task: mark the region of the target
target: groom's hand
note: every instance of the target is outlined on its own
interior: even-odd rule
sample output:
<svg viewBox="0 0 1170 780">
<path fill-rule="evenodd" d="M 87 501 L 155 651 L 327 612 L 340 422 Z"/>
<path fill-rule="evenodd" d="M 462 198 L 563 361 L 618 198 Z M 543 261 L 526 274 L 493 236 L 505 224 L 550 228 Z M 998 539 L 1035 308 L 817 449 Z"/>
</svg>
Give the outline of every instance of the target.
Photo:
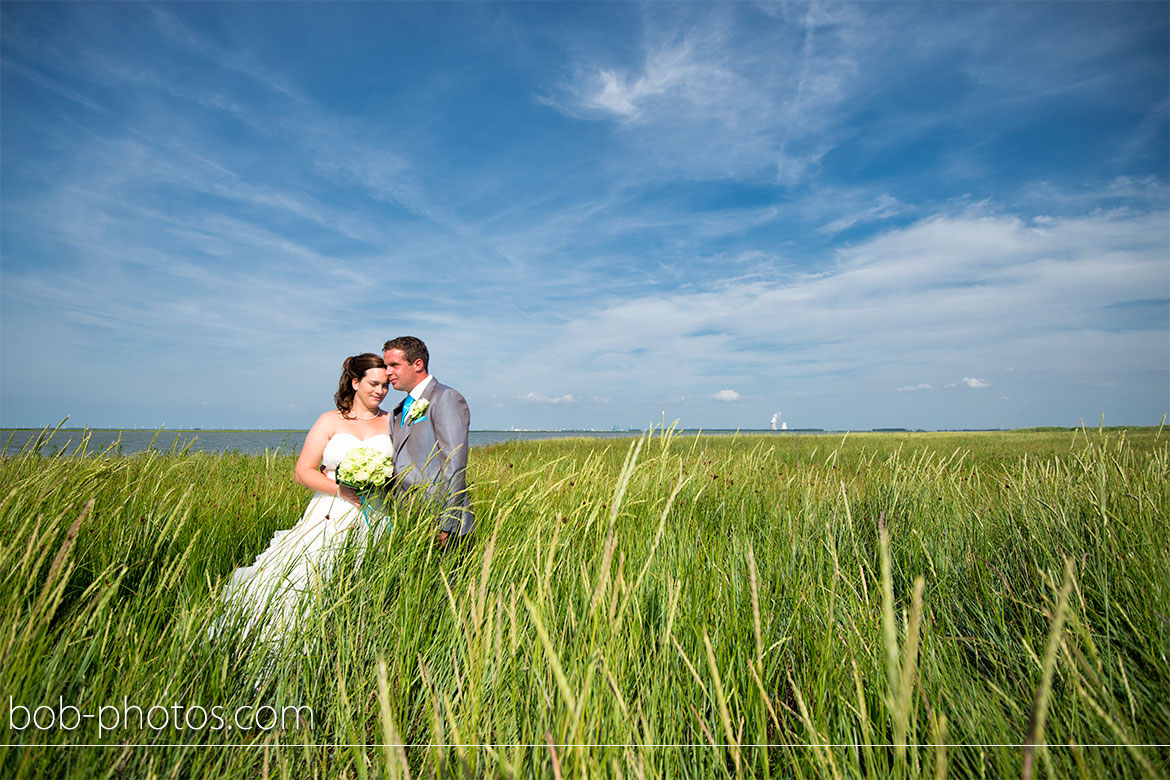
<svg viewBox="0 0 1170 780">
<path fill-rule="evenodd" d="M 361 508 L 362 504 L 361 499 L 357 492 L 351 488 L 344 486 L 339 486 L 337 496 L 356 507 Z"/>
<path fill-rule="evenodd" d="M 447 543 L 450 533 L 445 531 L 441 531 L 437 533 L 435 541 L 437 546 L 444 547 Z"/>
</svg>

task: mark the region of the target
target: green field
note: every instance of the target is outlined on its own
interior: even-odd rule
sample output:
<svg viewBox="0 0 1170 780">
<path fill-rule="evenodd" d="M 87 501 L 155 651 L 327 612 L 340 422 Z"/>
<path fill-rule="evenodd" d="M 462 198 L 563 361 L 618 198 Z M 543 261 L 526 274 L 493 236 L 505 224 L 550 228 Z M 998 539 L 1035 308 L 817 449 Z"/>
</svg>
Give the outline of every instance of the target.
<svg viewBox="0 0 1170 780">
<path fill-rule="evenodd" d="M 0 776 L 81 778 L 712 777 L 1167 777 L 1169 771 L 1170 703 L 1170 432 L 1145 428 L 1126 431 L 864 434 L 801 437 L 745 436 L 511 442 L 472 451 L 471 469 L 478 526 L 472 545 L 457 557 L 436 558 L 430 545 L 433 519 L 405 513 L 356 566 L 342 566 L 312 603 L 305 631 L 274 650 L 237 635 L 206 641 L 220 583 L 299 517 L 308 493 L 291 481 L 293 457 L 149 453 L 128 457 L 0 457 L 0 689 L 8 746 L 0 748 Z M 17 728 L 25 707 L 127 713 L 126 704 L 142 707 L 311 707 L 313 725 L 247 732 L 197 728 L 116 728 L 100 733 L 96 717 L 68 728 Z"/>
</svg>

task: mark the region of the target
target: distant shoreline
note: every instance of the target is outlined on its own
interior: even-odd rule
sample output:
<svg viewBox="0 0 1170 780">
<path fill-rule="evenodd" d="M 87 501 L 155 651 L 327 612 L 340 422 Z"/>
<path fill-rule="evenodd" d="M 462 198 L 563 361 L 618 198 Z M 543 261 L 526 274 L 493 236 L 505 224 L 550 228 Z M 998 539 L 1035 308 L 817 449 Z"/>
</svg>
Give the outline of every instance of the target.
<svg viewBox="0 0 1170 780">
<path fill-rule="evenodd" d="M 1121 425 L 1102 426 L 1095 425 L 1053 426 L 1040 426 L 1016 428 L 959 428 L 917 429 L 884 427 L 864 429 L 791 428 L 780 430 L 765 428 L 674 428 L 675 433 L 764 434 L 801 433 L 805 434 L 886 433 L 964 433 L 987 432 L 1069 432 L 1082 429 L 1111 431 L 1157 429 L 1159 424 Z M 59 433 L 110 432 L 156 432 L 160 434 L 202 434 L 277 433 L 306 434 L 308 429 L 258 428 L 172 428 L 114 427 L 56 428 L 52 426 L 36 427 L 0 427 L 0 432 L 50 432 L 55 430 Z M 661 427 L 638 429 L 580 429 L 568 428 L 546 429 L 541 428 L 507 429 L 471 429 L 471 433 L 489 434 L 570 433 L 616 435 L 622 434 L 639 435 L 652 431 L 661 432 Z"/>
<path fill-rule="evenodd" d="M 78 453 L 128 455 L 146 451 L 177 453 L 195 452 L 261 454 L 274 452 L 298 453 L 303 445 L 306 431 L 294 429 L 200 429 L 0 428 L 0 443 L 4 457 L 34 450 L 43 455 L 74 454 Z M 1078 437 L 1081 428 L 1023 428 L 1013 431 L 999 429 L 928 431 L 889 428 L 851 431 L 816 429 L 669 429 L 671 436 L 692 440 L 702 437 L 711 439 L 756 438 L 777 443 L 799 439 L 843 441 L 848 438 L 891 437 L 911 440 L 920 436 L 925 442 L 938 437 L 969 436 L 989 440 L 999 437 L 1045 434 Z M 469 436 L 469 446 L 473 449 L 508 443 L 565 440 L 630 440 L 650 435 L 664 436 L 660 428 L 648 430 L 472 430 Z M 1157 426 L 1117 427 L 1106 429 L 1111 433 L 1120 431 L 1153 433 L 1160 430 Z"/>
</svg>

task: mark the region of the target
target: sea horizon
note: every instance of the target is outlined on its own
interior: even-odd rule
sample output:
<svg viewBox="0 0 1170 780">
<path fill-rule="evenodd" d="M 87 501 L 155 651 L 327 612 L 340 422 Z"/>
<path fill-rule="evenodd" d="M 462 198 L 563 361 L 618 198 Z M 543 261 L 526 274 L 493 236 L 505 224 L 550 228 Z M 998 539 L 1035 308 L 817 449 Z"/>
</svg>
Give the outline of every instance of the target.
<svg viewBox="0 0 1170 780">
<path fill-rule="evenodd" d="M 0 427 L 4 456 L 13 456 L 34 448 L 43 455 L 112 454 L 131 455 L 150 450 L 168 453 L 200 452 L 256 455 L 277 452 L 299 454 L 307 429 L 273 429 L 57 428 L 48 426 L 43 428 Z M 1039 426 L 1032 428 L 1015 429 L 997 428 L 928 430 L 893 427 L 858 429 L 794 428 L 783 429 L 733 428 L 666 428 L 675 435 L 686 437 L 700 436 L 769 435 L 803 436 L 865 434 L 964 433 L 985 433 L 1045 430 L 1063 431 L 1079 429 L 1083 426 Z M 662 429 L 656 426 L 642 429 L 476 429 L 469 432 L 469 444 L 473 449 L 513 441 L 532 441 L 573 438 L 620 439 L 645 435 L 652 430 L 661 433 Z M 1094 430 L 1152 428 L 1157 426 L 1086 426 Z"/>
</svg>

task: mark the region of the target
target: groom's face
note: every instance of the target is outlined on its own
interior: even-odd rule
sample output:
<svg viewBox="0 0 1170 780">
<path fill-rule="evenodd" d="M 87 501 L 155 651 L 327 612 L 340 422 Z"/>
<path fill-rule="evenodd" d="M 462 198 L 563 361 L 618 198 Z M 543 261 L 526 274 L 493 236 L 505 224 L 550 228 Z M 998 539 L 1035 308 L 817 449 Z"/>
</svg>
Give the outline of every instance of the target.
<svg viewBox="0 0 1170 780">
<path fill-rule="evenodd" d="M 384 361 L 386 365 L 389 380 L 394 389 L 401 392 L 410 392 L 423 377 L 422 361 L 418 360 L 413 363 L 408 362 L 403 351 L 399 349 L 392 349 L 384 352 Z"/>
</svg>

